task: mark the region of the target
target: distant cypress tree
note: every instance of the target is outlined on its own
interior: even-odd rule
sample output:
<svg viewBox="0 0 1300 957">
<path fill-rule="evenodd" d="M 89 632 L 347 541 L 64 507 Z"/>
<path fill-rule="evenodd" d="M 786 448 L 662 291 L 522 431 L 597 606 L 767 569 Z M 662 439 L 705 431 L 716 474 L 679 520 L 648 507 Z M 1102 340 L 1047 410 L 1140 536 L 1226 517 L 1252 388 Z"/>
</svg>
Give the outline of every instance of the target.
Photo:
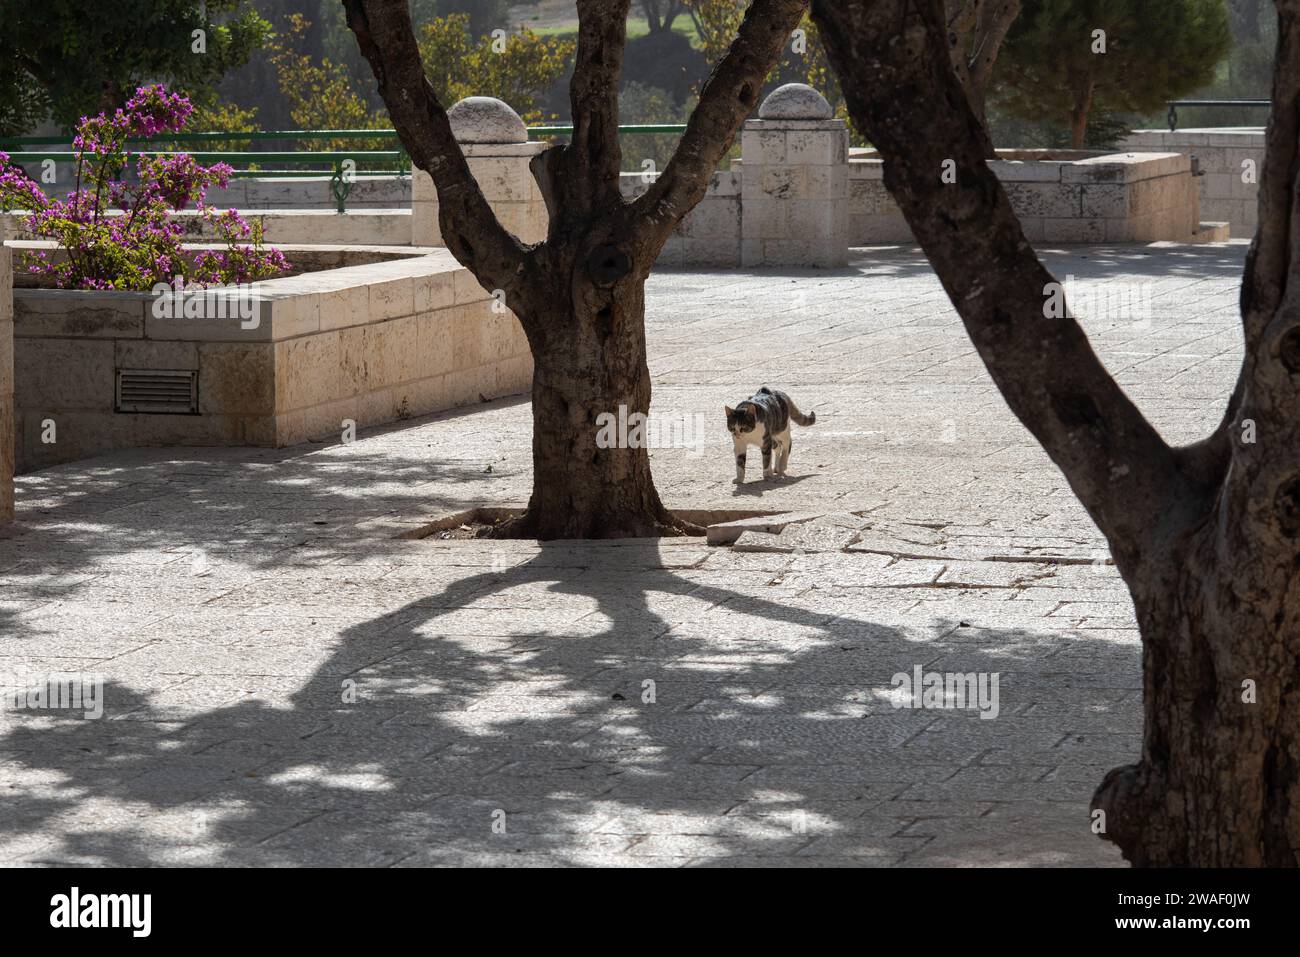
<svg viewBox="0 0 1300 957">
<path fill-rule="evenodd" d="M 1094 113 L 1148 113 L 1160 109 L 1166 100 L 1182 96 L 1209 82 L 1232 45 L 1225 0 L 1023 0 L 1021 15 L 1011 27 L 998 62 L 998 103 L 1011 114 L 1033 120 L 1056 118 L 1068 126 L 1072 146 L 1081 149 L 1087 136 L 1089 117 Z"/>
</svg>

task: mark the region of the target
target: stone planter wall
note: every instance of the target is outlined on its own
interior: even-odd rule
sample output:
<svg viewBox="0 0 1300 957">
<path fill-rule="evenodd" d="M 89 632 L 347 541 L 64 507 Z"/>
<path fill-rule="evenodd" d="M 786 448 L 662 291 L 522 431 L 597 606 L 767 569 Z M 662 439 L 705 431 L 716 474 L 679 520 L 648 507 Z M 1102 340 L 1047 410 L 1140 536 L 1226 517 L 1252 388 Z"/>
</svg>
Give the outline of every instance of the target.
<svg viewBox="0 0 1300 957">
<path fill-rule="evenodd" d="M 1030 242 L 1081 243 L 1175 241 L 1193 242 L 1200 220 L 1199 195 L 1188 156 L 1175 153 L 1076 154 L 1054 161 L 1006 159 L 989 163 L 1002 183 Z M 850 162 L 850 240 L 853 246 L 916 242 L 904 218 L 883 182 L 883 163 L 871 151 L 855 150 Z"/>
<path fill-rule="evenodd" d="M 522 330 L 511 312 L 494 310 L 495 301 L 443 250 L 434 253 L 268 281 L 249 288 L 256 328 L 241 328 L 240 319 L 173 319 L 157 317 L 152 294 L 19 289 L 14 296 L 19 471 L 23 471 L 119 448 L 182 445 L 285 446 L 309 440 L 340 441 L 346 418 L 364 428 L 529 390 L 533 365 Z M 118 370 L 196 370 L 198 414 L 117 412 L 115 385 Z M 56 426 L 56 442 L 46 442 L 48 421 Z"/>
<path fill-rule="evenodd" d="M 1265 150 L 1265 136 L 1263 128 L 1224 128 L 1220 129 L 1149 130 L 1135 131 L 1121 142 L 1124 149 L 1182 153 L 1195 158 L 1199 173 L 1197 177 L 1202 215 L 1207 220 L 1229 222 L 1234 237 L 1247 238 L 1253 236 L 1257 223 L 1257 187 Z M 1244 175 L 1248 169 L 1253 169 L 1253 177 Z"/>
</svg>

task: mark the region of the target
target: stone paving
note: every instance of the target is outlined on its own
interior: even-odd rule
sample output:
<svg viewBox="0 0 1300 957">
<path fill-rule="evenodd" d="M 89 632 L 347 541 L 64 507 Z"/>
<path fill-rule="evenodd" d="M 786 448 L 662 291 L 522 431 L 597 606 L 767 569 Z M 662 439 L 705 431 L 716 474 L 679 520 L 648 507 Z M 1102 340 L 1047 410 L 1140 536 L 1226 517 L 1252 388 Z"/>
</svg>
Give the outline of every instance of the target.
<svg viewBox="0 0 1300 957">
<path fill-rule="evenodd" d="M 364 434 L 351 446 L 122 452 L 21 477 L 17 529 L 0 543 L 0 671 L 21 682 L 55 671 L 104 675 L 103 719 L 53 711 L 0 711 L 0 860 L 10 864 L 1012 865 L 1119 864 L 1118 853 L 1090 833 L 1086 803 L 1106 769 L 1134 759 L 1140 747 L 1140 659 L 1131 606 L 1094 529 L 1056 470 L 1000 402 L 926 261 L 913 249 L 861 249 L 845 270 L 659 271 L 650 282 L 648 332 L 657 416 L 704 428 L 702 448 L 659 448 L 652 459 L 670 507 L 855 512 L 865 516 L 853 547 L 809 539 L 795 552 L 741 551 L 690 541 L 537 544 L 393 539 L 401 528 L 475 505 L 523 504 L 528 491 L 530 423 L 525 399 L 505 400 Z M 1089 314 L 1083 320 L 1100 355 L 1169 440 L 1191 441 L 1217 423 L 1241 354 L 1235 304 L 1245 244 L 1053 249 L 1041 253 L 1051 269 L 1107 291 L 1137 288 L 1152 306 L 1150 319 Z M 789 480 L 736 486 L 721 408 L 766 383 L 787 389 L 819 422 L 796 433 Z M 996 720 L 975 710 L 896 709 L 892 675 L 924 671 L 998 673 L 1001 692 Z"/>
</svg>

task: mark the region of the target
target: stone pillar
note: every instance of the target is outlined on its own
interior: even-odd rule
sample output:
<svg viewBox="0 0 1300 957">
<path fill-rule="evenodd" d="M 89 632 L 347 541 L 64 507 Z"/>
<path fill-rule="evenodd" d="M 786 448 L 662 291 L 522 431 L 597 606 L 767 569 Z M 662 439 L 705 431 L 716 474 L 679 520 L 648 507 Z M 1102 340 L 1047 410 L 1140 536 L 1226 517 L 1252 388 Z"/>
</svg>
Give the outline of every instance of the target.
<svg viewBox="0 0 1300 957">
<path fill-rule="evenodd" d="M 0 214 L 0 525 L 13 520 L 14 427 L 13 360 L 14 354 L 13 335 L 14 331 L 12 285 L 11 250 L 4 245 L 6 229 L 5 217 Z"/>
<path fill-rule="evenodd" d="M 759 119 L 745 122 L 742 133 L 742 264 L 832 267 L 846 264 L 849 229 L 848 132 L 844 121 L 832 118 L 832 110 L 823 96 L 808 85 L 791 83 L 774 90 L 759 107 Z"/>
<path fill-rule="evenodd" d="M 518 114 L 502 100 L 489 97 L 469 97 L 454 104 L 448 113 L 452 129 L 466 156 L 471 171 L 502 225 L 525 242 L 538 242 L 545 239 L 548 219 L 541 193 L 529 169 L 530 159 L 547 148 L 549 144 L 528 141 L 527 129 Z M 444 246 L 438 222 L 439 209 L 436 191 L 431 176 L 415 168 L 412 173 L 412 244 L 418 246 Z"/>
</svg>

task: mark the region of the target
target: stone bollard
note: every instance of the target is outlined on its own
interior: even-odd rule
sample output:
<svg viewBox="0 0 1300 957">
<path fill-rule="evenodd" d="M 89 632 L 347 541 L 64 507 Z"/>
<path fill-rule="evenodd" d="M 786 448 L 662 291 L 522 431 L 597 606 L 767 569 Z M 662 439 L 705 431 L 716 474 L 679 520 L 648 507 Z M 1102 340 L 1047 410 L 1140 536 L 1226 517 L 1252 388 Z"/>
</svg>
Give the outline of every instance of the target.
<svg viewBox="0 0 1300 957">
<path fill-rule="evenodd" d="M 772 92 L 759 107 L 759 119 L 745 122 L 742 133 L 742 200 L 741 204 L 742 264 L 832 267 L 846 264 L 849 232 L 848 133 L 845 121 L 832 118 L 832 110 L 824 97 L 810 86 L 791 82 Z"/>
<path fill-rule="evenodd" d="M 14 342 L 11 251 L 4 243 L 7 228 L 5 216 L 0 215 L 0 525 L 13 520 L 14 426 Z"/>
<path fill-rule="evenodd" d="M 545 239 L 548 222 L 544 201 L 529 168 L 532 157 L 545 150 L 549 144 L 528 141 L 527 129 L 518 114 L 507 104 L 496 98 L 475 96 L 463 99 L 452 106 L 448 113 L 454 135 L 465 153 L 470 170 L 502 225 L 525 242 L 538 242 Z M 432 178 L 422 170 L 414 169 L 412 184 L 412 244 L 418 246 L 445 246 L 438 222 L 439 206 Z"/>
</svg>

